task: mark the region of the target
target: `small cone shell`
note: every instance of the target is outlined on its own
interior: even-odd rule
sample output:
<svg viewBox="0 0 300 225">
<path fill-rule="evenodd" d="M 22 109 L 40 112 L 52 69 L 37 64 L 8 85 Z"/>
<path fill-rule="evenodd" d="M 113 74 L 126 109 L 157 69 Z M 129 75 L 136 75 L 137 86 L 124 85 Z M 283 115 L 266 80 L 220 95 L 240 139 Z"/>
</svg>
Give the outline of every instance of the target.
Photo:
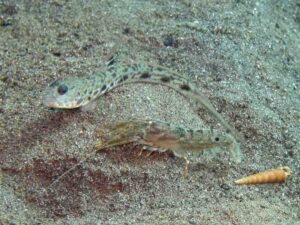
<svg viewBox="0 0 300 225">
<path fill-rule="evenodd" d="M 285 181 L 290 174 L 291 176 L 291 171 L 289 167 L 280 167 L 276 169 L 269 170 L 262 172 L 249 176 L 243 178 L 235 181 L 236 184 L 243 185 L 265 184 L 272 183 L 280 183 L 285 182 Z"/>
</svg>

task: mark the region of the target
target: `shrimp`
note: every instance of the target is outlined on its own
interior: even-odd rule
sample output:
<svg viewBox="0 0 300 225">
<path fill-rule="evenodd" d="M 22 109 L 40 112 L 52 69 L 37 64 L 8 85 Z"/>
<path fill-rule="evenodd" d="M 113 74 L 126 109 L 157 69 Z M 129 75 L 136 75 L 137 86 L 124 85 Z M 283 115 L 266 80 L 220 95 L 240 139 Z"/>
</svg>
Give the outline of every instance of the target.
<svg viewBox="0 0 300 225">
<path fill-rule="evenodd" d="M 121 121 L 102 126 L 96 130 L 99 139 L 95 145 L 96 151 L 66 171 L 48 186 L 48 189 L 60 180 L 71 171 L 95 154 L 95 153 L 105 149 L 132 143 L 143 145 L 143 150 L 153 152 L 163 152 L 170 151 L 177 157 L 185 159 L 184 176 L 188 175 L 189 158 L 194 158 L 199 156 L 204 150 L 219 147 L 223 147 L 228 148 L 231 160 L 236 163 L 240 163 L 242 159 L 242 156 L 239 145 L 231 135 L 217 130 L 209 129 L 193 130 L 163 122 L 147 120 L 130 120 L 128 121 Z"/>
<path fill-rule="evenodd" d="M 211 129 L 194 130 L 172 125 L 167 123 L 150 121 L 134 120 L 136 121 L 126 121 L 114 123 L 102 128 L 98 129 L 97 133 L 102 139 L 96 145 L 96 149 L 99 150 L 124 144 L 135 143 L 143 145 L 143 150 L 150 151 L 164 152 L 168 150 L 174 153 L 174 155 L 185 160 L 185 174 L 187 173 L 189 162 L 188 158 L 194 158 L 199 156 L 204 150 L 219 147 L 227 147 L 230 153 L 231 160 L 237 163 L 240 163 L 242 159 L 241 151 L 239 145 L 233 137 L 229 134 Z"/>
</svg>

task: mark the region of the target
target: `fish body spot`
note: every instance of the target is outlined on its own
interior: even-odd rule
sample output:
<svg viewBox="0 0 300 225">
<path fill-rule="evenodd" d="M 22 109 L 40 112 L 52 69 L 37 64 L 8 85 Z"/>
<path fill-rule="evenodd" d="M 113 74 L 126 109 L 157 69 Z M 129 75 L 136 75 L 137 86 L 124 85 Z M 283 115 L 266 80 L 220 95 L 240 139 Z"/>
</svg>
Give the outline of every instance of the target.
<svg viewBox="0 0 300 225">
<path fill-rule="evenodd" d="M 162 76 L 160 80 L 165 83 L 170 82 L 172 78 L 167 76 L 163 76 L 163 78 Z"/>
<path fill-rule="evenodd" d="M 128 78 L 128 76 L 126 75 L 123 76 L 123 81 L 127 80 Z"/>
<path fill-rule="evenodd" d="M 189 91 L 191 90 L 190 86 L 186 84 L 182 84 L 180 87 L 182 90 Z"/>
<path fill-rule="evenodd" d="M 139 77 L 142 79 L 146 79 L 151 77 L 151 75 L 147 72 L 146 72 L 142 73 L 143 74 Z"/>
<path fill-rule="evenodd" d="M 102 91 L 106 90 L 107 86 L 104 84 L 101 89 L 101 91 Z"/>
</svg>

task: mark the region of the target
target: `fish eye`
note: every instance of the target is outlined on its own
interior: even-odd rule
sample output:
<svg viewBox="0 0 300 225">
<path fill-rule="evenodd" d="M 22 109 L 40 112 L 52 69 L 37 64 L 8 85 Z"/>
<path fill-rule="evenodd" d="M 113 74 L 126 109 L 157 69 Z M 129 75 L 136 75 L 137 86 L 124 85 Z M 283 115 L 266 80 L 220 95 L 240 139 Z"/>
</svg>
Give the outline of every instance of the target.
<svg viewBox="0 0 300 225">
<path fill-rule="evenodd" d="M 57 92 L 61 95 L 64 95 L 68 90 L 68 89 L 67 85 L 63 84 L 62 84 L 57 88 Z"/>
<path fill-rule="evenodd" d="M 215 137 L 215 141 L 218 142 L 220 140 L 219 137 Z"/>
</svg>

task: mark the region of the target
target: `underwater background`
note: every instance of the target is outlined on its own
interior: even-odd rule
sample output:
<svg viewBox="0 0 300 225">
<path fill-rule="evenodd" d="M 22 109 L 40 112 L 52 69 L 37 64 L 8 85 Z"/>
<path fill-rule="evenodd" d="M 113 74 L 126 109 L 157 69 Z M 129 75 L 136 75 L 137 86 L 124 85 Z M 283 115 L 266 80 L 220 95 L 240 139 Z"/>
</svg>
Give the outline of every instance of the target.
<svg viewBox="0 0 300 225">
<path fill-rule="evenodd" d="M 283 224 L 300 224 L 300 90 L 300 0 L 264 1 L 234 0 L 230 1 L 150 0 L 43 0 L 1 0 L 0 6 L 0 224 L 174 224 Z M 84 77 L 106 69 L 108 62 L 116 64 L 122 63 L 144 62 L 163 66 L 179 73 L 200 89 L 226 121 L 234 127 L 242 137 L 240 145 L 245 159 L 238 164 L 229 161 L 229 157 L 226 151 L 203 154 L 190 162 L 188 178 L 182 176 L 184 161 L 170 153 L 155 153 L 150 156 L 138 155 L 142 146 L 124 145 L 94 154 L 98 128 L 105 123 L 135 118 L 163 121 L 192 129 L 212 128 L 222 130 L 222 126 L 203 110 L 195 111 L 193 99 L 187 99 L 171 89 L 160 85 L 134 84 L 120 87 L 100 97 L 93 111 L 69 110 L 52 110 L 42 105 L 42 96 L 48 84 L 59 78 Z M 233 181 L 247 175 L 280 166 L 288 166 L 293 173 L 285 183 L 254 186 L 236 186 Z M 80 164 L 49 188 L 59 176 L 80 162 Z"/>
</svg>

